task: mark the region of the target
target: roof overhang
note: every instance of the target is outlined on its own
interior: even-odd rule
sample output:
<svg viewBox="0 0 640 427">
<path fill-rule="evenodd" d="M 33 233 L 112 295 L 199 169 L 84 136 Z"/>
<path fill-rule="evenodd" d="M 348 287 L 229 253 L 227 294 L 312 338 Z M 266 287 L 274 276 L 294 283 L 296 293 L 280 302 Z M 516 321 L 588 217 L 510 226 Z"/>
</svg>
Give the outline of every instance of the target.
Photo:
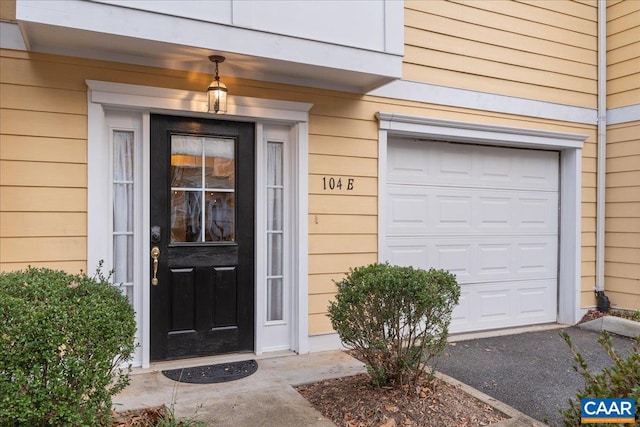
<svg viewBox="0 0 640 427">
<path fill-rule="evenodd" d="M 208 56 L 214 53 L 224 55 L 227 59 L 221 69 L 221 75 L 360 93 L 364 93 L 400 78 L 402 69 L 402 53 L 393 53 L 297 37 L 175 16 L 84 0 L 62 2 L 52 0 L 44 2 L 17 0 L 16 18 L 28 49 L 32 51 L 196 72 L 211 73 L 212 69 Z"/>
</svg>

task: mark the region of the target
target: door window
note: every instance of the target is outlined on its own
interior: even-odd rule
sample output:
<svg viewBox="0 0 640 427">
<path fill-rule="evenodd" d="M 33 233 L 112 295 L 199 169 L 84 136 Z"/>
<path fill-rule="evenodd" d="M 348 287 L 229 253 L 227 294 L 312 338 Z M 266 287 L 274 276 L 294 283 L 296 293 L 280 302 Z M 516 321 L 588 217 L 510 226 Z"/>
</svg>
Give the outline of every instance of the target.
<svg viewBox="0 0 640 427">
<path fill-rule="evenodd" d="M 181 135 L 171 135 L 171 243 L 206 242 L 235 242 L 235 140 L 231 138 L 208 137 Z"/>
</svg>

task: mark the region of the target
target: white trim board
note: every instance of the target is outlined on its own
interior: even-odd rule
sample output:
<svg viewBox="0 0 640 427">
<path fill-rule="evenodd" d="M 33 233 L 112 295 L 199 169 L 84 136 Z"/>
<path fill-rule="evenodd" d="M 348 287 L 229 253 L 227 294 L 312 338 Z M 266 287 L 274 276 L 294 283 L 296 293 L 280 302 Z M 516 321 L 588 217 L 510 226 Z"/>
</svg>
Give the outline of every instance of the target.
<svg viewBox="0 0 640 427">
<path fill-rule="evenodd" d="M 377 96 L 401 100 L 406 100 L 478 110 L 525 116 L 593 125 L 597 124 L 597 110 L 589 108 L 568 105 L 477 91 L 417 82 L 404 80 L 397 80 L 382 87 L 369 92 L 368 95 Z"/>
<path fill-rule="evenodd" d="M 625 123 L 637 121 L 640 121 L 640 104 L 634 104 L 628 106 L 620 107 L 607 110 L 607 125 L 612 125 Z"/>
<path fill-rule="evenodd" d="M 581 192 L 582 148 L 587 135 L 539 130 L 435 119 L 426 117 L 379 112 L 375 115 L 379 119 L 378 198 L 378 258 L 380 262 L 387 261 L 386 246 L 386 229 L 387 143 L 389 137 L 407 137 L 423 140 L 427 144 L 430 140 L 472 143 L 497 146 L 554 150 L 560 152 L 560 209 L 558 294 L 558 323 L 575 324 L 580 318 L 581 254 Z"/>
<path fill-rule="evenodd" d="M 86 80 L 90 93 L 90 102 L 96 103 L 109 107 L 126 107 L 132 109 L 144 109 L 156 112 L 187 113 L 193 117 L 218 118 L 231 120 L 256 119 L 290 122 L 308 122 L 308 112 L 313 104 L 305 103 L 236 96 L 228 95 L 228 105 L 227 114 L 221 115 L 214 115 L 208 112 L 208 103 L 206 93 L 174 89 L 90 80 Z"/>
<path fill-rule="evenodd" d="M 390 132 L 395 135 L 459 142 L 484 143 L 491 145 L 545 149 L 570 148 L 582 148 L 584 142 L 588 136 L 580 134 L 547 131 L 532 129 L 448 120 L 391 113 L 377 112 L 376 116 L 379 121 L 379 128 Z"/>
<path fill-rule="evenodd" d="M 346 349 L 341 340 L 339 335 L 336 333 L 330 333 L 328 334 L 314 335 L 309 337 L 309 342 L 310 352 L 313 353 L 325 351 L 330 351 L 338 349 Z"/>
<path fill-rule="evenodd" d="M 109 175 L 105 145 L 105 109 L 117 109 L 137 117 L 141 123 L 142 143 L 141 157 L 142 174 L 141 229 L 139 235 L 144 243 L 149 241 L 149 157 L 150 143 L 149 126 L 151 113 L 165 113 L 188 116 L 250 121 L 256 122 L 258 130 L 276 123 L 289 126 L 292 149 L 290 154 L 295 168 L 291 175 L 291 202 L 292 208 L 290 232 L 296 247 L 292 250 L 290 283 L 295 284 L 291 317 L 292 325 L 291 350 L 301 353 L 309 352 L 308 319 L 308 247 L 307 243 L 308 195 L 308 112 L 312 104 L 241 97 L 229 97 L 229 115 L 213 115 L 206 112 L 206 97 L 203 93 L 88 80 L 88 162 L 90 174 L 88 180 L 88 223 L 87 260 L 88 266 L 96 265 L 100 259 L 110 260 L 109 247 L 103 243 L 109 241 L 108 228 L 108 213 L 110 209 L 104 196 L 104 187 Z M 149 367 L 149 286 L 142 286 L 142 295 L 136 295 L 137 301 L 141 301 L 142 314 L 138 322 L 141 333 L 141 353 L 136 363 L 144 367 Z M 142 268 L 138 280 L 142 283 L 150 283 L 149 268 Z M 259 353 L 270 348 L 256 337 L 256 352 Z M 142 263 L 147 258 L 145 249 L 140 249 L 137 260 Z M 256 316 L 256 335 L 261 334 L 262 324 Z M 263 271 L 257 266 L 256 272 Z"/>
</svg>

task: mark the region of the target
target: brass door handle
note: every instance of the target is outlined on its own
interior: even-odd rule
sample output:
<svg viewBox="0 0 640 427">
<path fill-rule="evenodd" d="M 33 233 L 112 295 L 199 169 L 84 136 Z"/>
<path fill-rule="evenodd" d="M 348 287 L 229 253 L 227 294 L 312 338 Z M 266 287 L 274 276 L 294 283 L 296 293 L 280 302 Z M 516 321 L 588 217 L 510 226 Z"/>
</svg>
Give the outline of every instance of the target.
<svg viewBox="0 0 640 427">
<path fill-rule="evenodd" d="M 151 251 L 151 257 L 153 260 L 153 277 L 151 283 L 155 287 L 158 283 L 157 275 L 158 265 L 159 261 L 158 261 L 160 253 L 160 249 L 156 246 L 154 246 Z"/>
</svg>

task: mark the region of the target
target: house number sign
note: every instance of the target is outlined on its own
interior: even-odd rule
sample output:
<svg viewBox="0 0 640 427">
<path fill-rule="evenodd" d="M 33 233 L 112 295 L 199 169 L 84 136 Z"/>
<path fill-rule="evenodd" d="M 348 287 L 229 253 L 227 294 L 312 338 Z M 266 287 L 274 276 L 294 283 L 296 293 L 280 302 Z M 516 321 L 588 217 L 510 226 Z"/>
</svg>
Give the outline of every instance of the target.
<svg viewBox="0 0 640 427">
<path fill-rule="evenodd" d="M 354 191 L 355 178 L 327 176 L 323 176 L 322 181 L 323 191 Z"/>
</svg>

